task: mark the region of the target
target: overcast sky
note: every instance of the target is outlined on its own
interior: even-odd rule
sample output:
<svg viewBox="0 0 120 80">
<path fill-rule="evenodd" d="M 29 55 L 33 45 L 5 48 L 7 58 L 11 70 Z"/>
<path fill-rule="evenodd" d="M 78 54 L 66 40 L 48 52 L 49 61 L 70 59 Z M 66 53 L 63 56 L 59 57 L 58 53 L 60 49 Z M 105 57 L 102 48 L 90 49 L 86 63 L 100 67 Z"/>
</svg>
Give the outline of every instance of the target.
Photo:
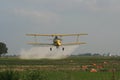
<svg viewBox="0 0 120 80">
<path fill-rule="evenodd" d="M 27 33 L 38 33 L 42 34 L 63 33 L 87 33 L 90 35 L 82 37 L 81 36 L 81 40 L 86 42 L 89 44 L 83 45 L 79 45 L 81 46 L 77 49 L 78 53 L 86 52 L 99 53 L 106 53 L 110 52 L 113 54 L 120 54 L 120 0 L 0 0 L 0 41 L 6 43 L 9 49 L 9 53 L 11 53 L 18 54 L 21 50 L 22 49 L 27 48 L 30 46 L 25 43 L 30 39 L 24 35 Z"/>
</svg>

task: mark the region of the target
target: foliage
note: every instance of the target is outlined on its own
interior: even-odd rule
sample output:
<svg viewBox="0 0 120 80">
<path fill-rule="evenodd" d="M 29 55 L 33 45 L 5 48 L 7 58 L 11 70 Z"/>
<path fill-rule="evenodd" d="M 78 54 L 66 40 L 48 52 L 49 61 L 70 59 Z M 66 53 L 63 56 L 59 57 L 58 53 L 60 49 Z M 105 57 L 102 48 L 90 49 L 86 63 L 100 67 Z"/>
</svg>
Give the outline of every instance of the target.
<svg viewBox="0 0 120 80">
<path fill-rule="evenodd" d="M 100 72 L 94 73 L 88 72 L 72 71 L 60 70 L 62 71 L 49 71 L 33 70 L 19 71 L 7 70 L 5 71 L 1 71 L 0 74 L 0 80 L 119 80 L 120 78 L 120 72 L 114 73 L 114 77 L 113 78 L 113 73 L 111 72 Z"/>
<path fill-rule="evenodd" d="M 18 80 L 19 78 L 18 72 L 10 70 L 4 70 L 6 71 L 1 71 L 0 74 L 0 80 Z"/>
<path fill-rule="evenodd" d="M 25 70 L 21 76 L 22 80 L 47 80 L 47 76 L 46 73 L 40 72 L 42 71 L 32 70 L 27 70 L 26 72 Z"/>
<path fill-rule="evenodd" d="M 8 48 L 7 48 L 5 43 L 1 42 L 0 43 L 0 56 L 3 54 L 7 53 Z"/>
<path fill-rule="evenodd" d="M 25 60 L 19 59 L 15 57 L 8 57 L 6 58 L 0 58 L 0 80 L 20 80 L 120 80 L 120 57 L 72 57 L 64 59 L 58 60 L 51 60 L 47 59 L 37 60 Z M 96 72 L 90 72 L 91 69 L 95 69 L 98 71 Z M 6 70 L 9 69 L 10 71 Z"/>
<path fill-rule="evenodd" d="M 31 70 L 23 71 L 22 72 L 20 71 L 6 70 L 5 71 L 1 71 L 0 74 L 0 80 L 48 80 L 47 77 L 48 76 L 45 74 L 48 74 L 40 71 L 33 70 L 29 71 Z"/>
</svg>

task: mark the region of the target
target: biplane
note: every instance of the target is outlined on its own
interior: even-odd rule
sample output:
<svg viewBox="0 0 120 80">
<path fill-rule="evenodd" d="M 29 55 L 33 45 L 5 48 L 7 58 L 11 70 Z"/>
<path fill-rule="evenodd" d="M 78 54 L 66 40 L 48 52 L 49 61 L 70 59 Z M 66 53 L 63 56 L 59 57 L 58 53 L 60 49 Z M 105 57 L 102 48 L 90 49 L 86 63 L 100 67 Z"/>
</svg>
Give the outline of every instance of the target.
<svg viewBox="0 0 120 80">
<path fill-rule="evenodd" d="M 28 44 L 33 45 L 41 45 L 50 46 L 50 52 L 51 50 L 52 52 L 52 47 L 51 46 L 55 46 L 57 48 L 62 47 L 63 52 L 64 51 L 64 47 L 62 46 L 67 46 L 74 45 L 87 44 L 84 42 L 80 42 L 79 40 L 79 36 L 84 35 L 89 35 L 87 34 L 26 34 L 27 36 L 31 36 L 35 37 L 40 36 L 48 36 L 49 38 L 49 36 L 53 38 L 51 43 L 42 43 L 34 41 L 35 42 L 28 42 Z M 67 43 L 63 43 L 62 41 L 62 37 L 66 37 L 64 36 L 76 36 L 76 41 Z"/>
</svg>

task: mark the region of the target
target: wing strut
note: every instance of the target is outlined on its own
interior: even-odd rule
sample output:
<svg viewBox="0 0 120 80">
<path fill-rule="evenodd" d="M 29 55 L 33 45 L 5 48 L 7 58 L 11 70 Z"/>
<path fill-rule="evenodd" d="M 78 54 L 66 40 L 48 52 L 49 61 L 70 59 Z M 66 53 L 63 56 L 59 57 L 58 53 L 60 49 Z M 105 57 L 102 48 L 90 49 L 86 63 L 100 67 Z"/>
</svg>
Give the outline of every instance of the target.
<svg viewBox="0 0 120 80">
<path fill-rule="evenodd" d="M 37 44 L 37 40 L 38 41 L 36 36 L 34 36 L 34 40 Z"/>
<path fill-rule="evenodd" d="M 76 42 L 79 42 L 79 36 L 77 36 Z"/>
</svg>

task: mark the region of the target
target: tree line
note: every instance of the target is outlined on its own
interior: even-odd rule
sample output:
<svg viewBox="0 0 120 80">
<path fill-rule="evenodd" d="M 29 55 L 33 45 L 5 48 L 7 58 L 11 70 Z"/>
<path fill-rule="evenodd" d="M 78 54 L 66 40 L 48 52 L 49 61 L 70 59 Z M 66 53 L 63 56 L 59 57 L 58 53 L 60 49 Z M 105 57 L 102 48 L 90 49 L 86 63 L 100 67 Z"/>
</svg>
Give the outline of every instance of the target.
<svg viewBox="0 0 120 80">
<path fill-rule="evenodd" d="M 8 51 L 8 49 L 5 43 L 1 42 L 0 43 L 0 58 L 2 54 L 6 54 Z"/>
</svg>

